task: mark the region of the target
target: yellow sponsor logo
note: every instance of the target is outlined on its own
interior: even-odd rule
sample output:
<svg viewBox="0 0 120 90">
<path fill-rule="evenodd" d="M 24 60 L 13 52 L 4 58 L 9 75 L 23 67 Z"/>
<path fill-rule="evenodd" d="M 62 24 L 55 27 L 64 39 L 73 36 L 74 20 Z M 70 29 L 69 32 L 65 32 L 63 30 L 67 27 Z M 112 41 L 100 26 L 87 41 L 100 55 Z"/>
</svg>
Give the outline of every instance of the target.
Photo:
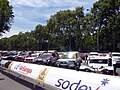
<svg viewBox="0 0 120 90">
<path fill-rule="evenodd" d="M 43 84 L 46 77 L 50 68 L 44 67 L 43 67 L 41 71 L 40 69 L 39 77 L 38 75 L 37 81 L 42 84 Z"/>
</svg>

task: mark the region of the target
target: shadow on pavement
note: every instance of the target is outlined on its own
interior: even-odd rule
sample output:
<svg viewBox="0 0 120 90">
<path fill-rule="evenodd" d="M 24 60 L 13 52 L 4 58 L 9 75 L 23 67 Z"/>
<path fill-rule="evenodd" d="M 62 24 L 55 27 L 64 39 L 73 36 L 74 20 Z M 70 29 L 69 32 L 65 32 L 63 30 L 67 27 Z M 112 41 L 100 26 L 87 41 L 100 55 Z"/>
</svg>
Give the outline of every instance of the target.
<svg viewBox="0 0 120 90">
<path fill-rule="evenodd" d="M 36 85 L 35 86 L 33 89 L 34 84 L 22 79 L 17 77 L 17 79 L 15 76 L 8 73 L 2 70 L 0 70 L 1 73 L 8 77 L 21 84 L 31 89 L 32 90 L 47 90 L 43 88 Z"/>
</svg>

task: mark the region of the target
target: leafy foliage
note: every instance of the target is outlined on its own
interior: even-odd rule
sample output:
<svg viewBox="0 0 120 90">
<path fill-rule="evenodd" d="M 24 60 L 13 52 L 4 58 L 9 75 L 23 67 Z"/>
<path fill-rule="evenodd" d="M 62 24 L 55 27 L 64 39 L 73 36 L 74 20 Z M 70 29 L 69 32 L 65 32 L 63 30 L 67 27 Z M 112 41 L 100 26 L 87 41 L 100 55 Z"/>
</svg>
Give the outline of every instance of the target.
<svg viewBox="0 0 120 90">
<path fill-rule="evenodd" d="M 11 27 L 11 23 L 13 22 L 13 18 L 14 16 L 12 10 L 12 6 L 10 5 L 9 4 L 8 0 L 0 0 L 0 36 L 1 36 L 3 32 L 4 34 L 7 30 L 8 32 Z"/>
<path fill-rule="evenodd" d="M 38 50 L 55 49 L 64 51 L 67 50 L 71 50 L 90 51 L 100 50 L 109 51 L 120 51 L 120 4 L 120 0 L 100 0 L 93 4 L 93 8 L 91 8 L 87 14 L 83 12 L 85 8 L 81 7 L 76 7 L 75 10 L 66 10 L 60 11 L 50 17 L 48 21 L 47 19 L 47 26 L 37 25 L 33 31 L 24 33 L 20 33 L 9 38 L 4 38 L 0 39 L 0 49 L 6 50 L 4 49 L 13 50 Z"/>
</svg>

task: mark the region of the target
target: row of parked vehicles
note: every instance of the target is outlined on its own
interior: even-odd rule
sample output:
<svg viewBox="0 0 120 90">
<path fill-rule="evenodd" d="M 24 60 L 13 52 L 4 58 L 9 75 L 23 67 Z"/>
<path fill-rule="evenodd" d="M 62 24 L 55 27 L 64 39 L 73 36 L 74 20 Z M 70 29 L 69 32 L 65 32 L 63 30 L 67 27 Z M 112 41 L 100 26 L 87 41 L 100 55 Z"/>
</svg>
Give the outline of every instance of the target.
<svg viewBox="0 0 120 90">
<path fill-rule="evenodd" d="M 70 68 L 76 69 L 78 70 L 81 64 L 82 60 L 80 56 L 80 53 L 76 51 L 66 52 L 58 52 L 55 50 L 50 50 L 46 51 L 36 51 L 18 52 L 17 54 L 11 55 L 12 54 L 7 55 L 3 56 L 5 55 L 2 56 L 2 61 L 3 59 L 6 60 L 12 60 L 25 62 L 30 63 L 39 64 L 53 66 L 59 67 Z"/>
<path fill-rule="evenodd" d="M 120 53 L 118 52 L 114 52 L 110 53 L 106 52 L 102 53 L 104 52 L 92 52 L 84 54 L 76 51 L 64 52 L 58 52 L 55 50 L 49 50 L 47 51 L 31 51 L 23 52 L 23 51 L 12 54 L 9 53 L 9 55 L 2 55 L 1 59 L 4 60 L 2 59 L 11 60 L 20 61 L 28 63 L 39 64 L 53 66 L 67 68 L 71 68 L 77 70 L 81 70 L 89 72 L 103 73 L 106 74 L 113 74 L 114 68 L 114 64 L 119 63 L 120 61 Z M 4 54 L 6 53 L 1 53 Z"/>
</svg>

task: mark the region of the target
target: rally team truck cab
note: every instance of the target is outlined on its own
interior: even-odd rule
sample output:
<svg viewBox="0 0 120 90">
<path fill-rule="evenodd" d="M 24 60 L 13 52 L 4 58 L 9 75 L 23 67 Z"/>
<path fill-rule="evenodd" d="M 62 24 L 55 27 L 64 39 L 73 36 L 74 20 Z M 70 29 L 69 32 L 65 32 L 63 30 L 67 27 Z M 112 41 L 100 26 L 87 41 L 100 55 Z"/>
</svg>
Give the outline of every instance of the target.
<svg viewBox="0 0 120 90">
<path fill-rule="evenodd" d="M 113 74 L 113 66 L 111 56 L 110 58 L 109 54 L 102 54 L 104 55 L 100 55 L 96 57 L 91 58 L 93 57 L 91 57 L 88 61 L 88 64 L 86 68 L 84 69 L 92 72 L 107 74 Z"/>
<path fill-rule="evenodd" d="M 112 52 L 111 55 L 112 60 L 113 64 L 117 64 L 115 63 L 120 62 L 120 52 Z"/>
</svg>

